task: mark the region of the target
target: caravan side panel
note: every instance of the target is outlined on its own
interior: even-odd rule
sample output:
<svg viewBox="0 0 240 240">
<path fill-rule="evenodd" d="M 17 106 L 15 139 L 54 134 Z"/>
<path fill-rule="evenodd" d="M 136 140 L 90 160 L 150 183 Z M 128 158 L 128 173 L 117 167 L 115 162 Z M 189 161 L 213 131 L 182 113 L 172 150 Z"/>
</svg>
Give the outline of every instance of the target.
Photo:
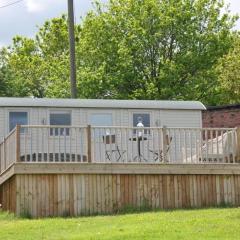
<svg viewBox="0 0 240 240">
<path fill-rule="evenodd" d="M 173 127 L 184 127 L 188 128 L 195 127 L 202 127 L 201 112 L 202 111 L 194 110 L 160 110 L 160 118 L 161 124 L 162 126 Z"/>
</svg>

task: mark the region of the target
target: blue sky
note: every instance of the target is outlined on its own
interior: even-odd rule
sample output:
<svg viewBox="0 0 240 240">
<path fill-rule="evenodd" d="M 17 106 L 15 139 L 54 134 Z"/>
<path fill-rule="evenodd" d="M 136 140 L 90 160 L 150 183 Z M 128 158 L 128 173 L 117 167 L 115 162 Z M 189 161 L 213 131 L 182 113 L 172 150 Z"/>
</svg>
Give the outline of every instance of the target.
<svg viewBox="0 0 240 240">
<path fill-rule="evenodd" d="M 10 44 L 12 37 L 16 35 L 33 36 L 37 32 L 37 27 L 43 24 L 45 20 L 58 16 L 62 13 L 67 12 L 67 0 L 24 0 L 17 4 L 4 8 L 0 8 L 0 46 L 2 46 Z M 80 20 L 80 16 L 85 16 L 86 12 L 92 9 L 92 0 L 75 0 L 75 6 L 76 20 Z M 230 8 L 233 13 L 240 13 L 240 0 L 224 0 L 228 3 L 230 3 Z M 15 2 L 17 0 L 0 0 L 0 7 L 9 3 Z M 239 21 L 237 28 L 240 29 L 240 23 Z M 103 2 L 107 2 L 107 0 L 100 0 Z"/>
</svg>

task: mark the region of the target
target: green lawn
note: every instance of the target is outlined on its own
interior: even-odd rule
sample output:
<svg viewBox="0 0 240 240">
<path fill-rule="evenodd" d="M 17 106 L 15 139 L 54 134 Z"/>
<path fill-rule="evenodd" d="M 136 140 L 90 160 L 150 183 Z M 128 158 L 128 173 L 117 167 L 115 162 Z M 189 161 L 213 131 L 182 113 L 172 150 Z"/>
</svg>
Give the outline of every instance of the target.
<svg viewBox="0 0 240 240">
<path fill-rule="evenodd" d="M 240 239 L 240 208 L 227 208 L 223 209 L 187 210 L 164 211 L 134 214 L 129 214 L 113 216 L 102 216 L 74 218 L 53 218 L 34 220 L 16 218 L 12 215 L 5 213 L 0 213 L 0 240 L 8 240 L 12 239 L 17 240 L 24 239 L 22 240 L 54 239 L 58 240 L 63 239 L 73 240 L 74 239 L 112 239 L 168 239 L 184 239 L 188 240 L 201 239 Z"/>
</svg>

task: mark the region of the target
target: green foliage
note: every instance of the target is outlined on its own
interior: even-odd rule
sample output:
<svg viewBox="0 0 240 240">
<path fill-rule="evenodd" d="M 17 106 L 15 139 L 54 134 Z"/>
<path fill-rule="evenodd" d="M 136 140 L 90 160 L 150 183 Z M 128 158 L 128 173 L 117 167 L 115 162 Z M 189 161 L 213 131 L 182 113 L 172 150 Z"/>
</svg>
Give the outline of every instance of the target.
<svg viewBox="0 0 240 240">
<path fill-rule="evenodd" d="M 7 59 L 5 57 L 5 49 L 2 49 L 0 52 L 0 96 L 6 96 L 11 95 L 9 80 L 11 75 L 10 69 L 8 68 L 6 63 L 7 61 Z"/>
<path fill-rule="evenodd" d="M 26 219 L 32 219 L 32 216 L 30 212 L 28 212 L 30 211 L 26 209 L 20 213 L 20 217 Z"/>
<path fill-rule="evenodd" d="M 233 36 L 232 28 L 236 21 L 237 17 L 224 10 L 224 2 L 220 0 L 133 0 L 112 0 L 106 5 L 102 5 L 96 1 L 94 10 L 88 13 L 81 23 L 76 25 L 75 29 L 76 39 L 77 77 L 78 93 L 79 97 L 94 98 L 141 99 L 159 99 L 200 100 L 207 104 L 217 104 L 221 99 L 220 89 L 221 89 L 216 68 L 219 58 L 223 57 L 232 48 Z M 68 33 L 66 15 L 46 22 L 39 30 L 35 38 L 31 39 L 22 37 L 15 37 L 12 45 L 3 51 L 4 64 L 0 68 L 0 81 L 4 81 L 11 91 L 7 94 L 16 96 L 57 97 L 70 97 Z M 3 84 L 3 92 L 6 92 Z"/>
<path fill-rule="evenodd" d="M 145 198 L 142 205 L 137 207 L 130 204 L 124 205 L 121 209 L 116 212 L 118 214 L 122 214 L 139 213 L 154 211 L 159 211 L 162 209 L 153 209 L 148 203 L 146 199 Z"/>
<path fill-rule="evenodd" d="M 0 96 L 7 96 L 7 74 L 8 76 L 7 69 L 5 68 L 1 68 L 0 71 Z"/>
<path fill-rule="evenodd" d="M 39 30 L 34 40 L 32 39 L 18 36 L 13 39 L 13 43 L 7 50 L 5 47 L 3 56 L 6 60 L 4 66 L 6 68 L 12 73 L 8 79 L 11 86 L 13 96 L 26 96 L 45 97 L 43 96 L 52 97 L 70 97 L 69 85 L 68 54 L 68 32 L 66 15 L 59 18 L 55 18 L 50 21 L 47 21 Z"/>
<path fill-rule="evenodd" d="M 228 103 L 230 104 L 239 103 L 240 101 L 240 37 L 237 37 L 234 42 L 234 46 L 233 47 L 229 52 L 229 53 L 225 55 L 220 59 L 216 69 L 219 81 L 220 102 L 218 102 L 224 104 Z"/>
<path fill-rule="evenodd" d="M 78 57 L 81 68 L 79 72 L 80 80 L 80 86 L 88 86 L 80 89 L 81 96 L 91 97 L 98 93 L 97 97 L 108 98 L 165 99 L 197 99 L 209 103 L 213 102 L 211 95 L 215 92 L 216 78 L 214 67 L 218 59 L 226 53 L 231 46 L 232 38 L 231 29 L 236 19 L 227 13 L 221 14 L 224 5 L 222 1 L 214 0 L 195 1 L 187 0 L 173 0 L 169 1 L 149 0 L 111 0 L 106 10 L 99 7 L 95 11 L 88 14 L 83 24 L 80 43 L 78 47 Z"/>
</svg>

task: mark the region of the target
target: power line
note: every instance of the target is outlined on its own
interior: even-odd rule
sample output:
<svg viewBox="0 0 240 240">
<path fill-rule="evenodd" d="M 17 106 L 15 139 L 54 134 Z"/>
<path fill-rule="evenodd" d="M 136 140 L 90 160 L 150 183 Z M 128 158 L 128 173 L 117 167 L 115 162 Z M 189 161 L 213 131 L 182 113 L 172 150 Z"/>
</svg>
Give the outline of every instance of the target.
<svg viewBox="0 0 240 240">
<path fill-rule="evenodd" d="M 0 10 L 2 8 L 5 8 L 16 4 L 25 0 L 19 0 L 2 6 L 0 6 Z"/>
</svg>

